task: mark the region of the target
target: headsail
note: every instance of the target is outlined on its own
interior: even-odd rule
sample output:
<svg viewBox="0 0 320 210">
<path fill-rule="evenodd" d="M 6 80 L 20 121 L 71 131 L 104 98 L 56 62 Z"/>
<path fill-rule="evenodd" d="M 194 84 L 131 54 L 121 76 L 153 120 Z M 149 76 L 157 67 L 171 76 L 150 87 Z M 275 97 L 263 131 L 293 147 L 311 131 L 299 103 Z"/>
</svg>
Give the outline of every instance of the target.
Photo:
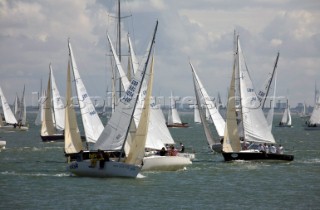
<svg viewBox="0 0 320 210">
<path fill-rule="evenodd" d="M 238 152 L 241 150 L 240 139 L 238 131 L 237 118 L 236 113 L 235 92 L 235 76 L 236 70 L 235 63 L 234 61 L 232 77 L 229 90 L 228 97 L 227 109 L 226 118 L 226 123 L 222 148 L 223 152 Z"/>
<path fill-rule="evenodd" d="M 77 65 L 75 60 L 70 42 L 68 42 L 70 59 L 75 81 L 80 108 L 82 120 L 86 138 L 86 141 L 89 142 L 95 143 L 101 134 L 103 130 L 103 125 L 88 94 L 86 89 L 80 76 Z"/>
<path fill-rule="evenodd" d="M 73 153 L 77 153 L 84 149 L 83 148 L 83 147 L 78 127 L 76 118 L 76 114 L 73 107 L 72 98 L 71 77 L 70 60 L 68 61 L 67 84 L 66 98 L 65 117 L 65 130 L 64 134 L 65 138 L 65 153 L 68 154 Z"/>
<path fill-rule="evenodd" d="M 190 63 L 192 71 L 199 87 L 199 90 L 204 101 L 204 104 L 208 110 L 210 115 L 210 117 L 215 126 L 217 132 L 220 137 L 223 137 L 224 134 L 225 122 L 214 103 L 211 101 L 209 96 L 203 85 L 198 76 L 192 64 Z"/>
<path fill-rule="evenodd" d="M 43 113 L 43 119 L 41 129 L 41 136 L 46 136 L 53 135 L 55 134 L 55 130 L 53 122 L 52 111 L 52 103 L 51 84 L 51 71 L 50 69 L 49 76 L 49 77 L 47 85 L 47 92 L 46 97 L 43 103 L 44 103 L 43 108 L 44 112 Z"/>
</svg>

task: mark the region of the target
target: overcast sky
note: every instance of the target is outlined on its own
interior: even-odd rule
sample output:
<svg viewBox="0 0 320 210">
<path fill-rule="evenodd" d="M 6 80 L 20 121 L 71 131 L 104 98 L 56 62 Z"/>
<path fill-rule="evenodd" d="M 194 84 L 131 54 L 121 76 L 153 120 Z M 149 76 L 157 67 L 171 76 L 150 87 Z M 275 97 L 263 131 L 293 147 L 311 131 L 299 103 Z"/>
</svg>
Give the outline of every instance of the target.
<svg viewBox="0 0 320 210">
<path fill-rule="evenodd" d="M 238 32 L 249 70 L 257 90 L 272 69 L 277 52 L 281 51 L 278 66 L 277 95 L 289 97 L 291 106 L 304 101 L 313 106 L 315 81 L 320 86 L 320 1 L 315 0 L 161 0 L 121 0 L 121 16 L 130 16 L 122 20 L 122 52 L 127 53 L 126 34 L 130 32 L 137 55 L 141 57 L 145 50 L 156 21 L 160 20 L 156 40 L 155 80 L 153 94 L 157 96 L 169 96 L 172 90 L 177 97 L 194 96 L 191 71 L 188 63 L 190 59 L 209 94 L 215 98 L 220 91 L 222 100 L 226 101 L 227 89 L 230 82 L 232 66 L 233 30 Z M 41 78 L 45 88 L 48 77 L 48 66 L 51 61 L 61 96 L 65 95 L 67 61 L 68 57 L 67 39 L 70 39 L 81 76 L 90 96 L 98 96 L 105 97 L 107 88 L 111 89 L 109 48 L 106 37 L 106 30 L 110 33 L 113 40 L 115 40 L 115 20 L 111 17 L 117 14 L 117 0 L 27 0 L 23 1 L 11 0 L 0 0 L 0 85 L 9 102 L 13 102 L 16 93 L 21 94 L 24 84 L 26 85 L 27 103 L 31 104 L 32 92 L 39 91 Z M 126 65 L 127 59 L 123 57 L 122 62 Z"/>
</svg>

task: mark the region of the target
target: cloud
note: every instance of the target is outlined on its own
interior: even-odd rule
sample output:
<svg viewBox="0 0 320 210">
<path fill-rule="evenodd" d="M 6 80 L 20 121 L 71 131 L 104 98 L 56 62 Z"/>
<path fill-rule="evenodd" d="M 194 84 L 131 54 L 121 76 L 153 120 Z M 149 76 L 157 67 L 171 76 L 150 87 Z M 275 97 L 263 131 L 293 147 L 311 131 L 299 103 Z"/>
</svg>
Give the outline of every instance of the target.
<svg viewBox="0 0 320 210">
<path fill-rule="evenodd" d="M 170 1 L 156 0 L 148 1 L 129 0 L 121 2 L 121 16 L 129 16 L 122 19 L 122 54 L 127 54 L 126 34 L 129 32 L 138 55 L 143 55 L 152 32 L 156 20 L 160 20 L 156 43 L 155 94 L 170 95 L 171 89 L 178 96 L 194 95 L 192 85 L 191 71 L 188 63 L 190 59 L 197 70 L 200 78 L 210 94 L 215 96 L 219 90 L 222 96 L 226 96 L 226 89 L 230 82 L 232 64 L 233 34 L 235 28 L 239 34 L 249 69 L 257 88 L 272 69 L 276 53 L 280 50 L 278 94 L 284 94 L 289 88 L 293 105 L 301 100 L 313 101 L 313 90 L 314 80 L 320 80 L 319 66 L 320 60 L 320 15 L 318 1 L 304 1 L 292 0 L 278 1 L 246 0 L 242 1 L 232 0 Z M 105 95 L 106 88 L 110 85 L 109 49 L 106 38 L 106 30 L 110 33 L 112 40 L 116 43 L 116 22 L 113 17 L 117 15 L 117 3 L 113 0 L 65 1 L 61 0 L 49 1 L 50 0 L 10 1 L 0 2 L 0 83 L 9 101 L 13 101 L 15 92 L 21 92 L 24 83 L 30 98 L 31 92 L 39 90 L 40 80 L 47 81 L 48 65 L 52 62 L 60 93 L 64 94 L 68 54 L 67 39 L 70 38 L 81 75 L 90 95 Z M 302 97 L 299 92 L 311 93 Z M 126 64 L 126 56 L 122 62 Z"/>
</svg>

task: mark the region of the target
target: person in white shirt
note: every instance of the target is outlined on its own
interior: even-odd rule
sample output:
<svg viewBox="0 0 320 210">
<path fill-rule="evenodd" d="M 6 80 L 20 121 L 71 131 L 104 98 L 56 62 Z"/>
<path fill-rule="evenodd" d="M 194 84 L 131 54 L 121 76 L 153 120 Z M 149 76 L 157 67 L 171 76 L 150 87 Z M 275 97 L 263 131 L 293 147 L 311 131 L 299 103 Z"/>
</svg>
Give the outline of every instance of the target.
<svg viewBox="0 0 320 210">
<path fill-rule="evenodd" d="M 270 152 L 271 153 L 276 153 L 276 147 L 272 144 L 271 143 Z"/>
<path fill-rule="evenodd" d="M 279 146 L 277 149 L 277 153 L 279 154 L 283 154 L 283 147 L 280 143 Z"/>
</svg>

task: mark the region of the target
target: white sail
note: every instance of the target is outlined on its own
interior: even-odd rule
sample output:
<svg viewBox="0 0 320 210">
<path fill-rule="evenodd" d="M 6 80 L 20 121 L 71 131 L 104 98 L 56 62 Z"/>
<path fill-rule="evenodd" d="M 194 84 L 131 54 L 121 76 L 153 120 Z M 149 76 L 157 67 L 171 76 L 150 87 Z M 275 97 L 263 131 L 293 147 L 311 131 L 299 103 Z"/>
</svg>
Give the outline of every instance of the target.
<svg viewBox="0 0 320 210">
<path fill-rule="evenodd" d="M 49 66 L 51 74 L 52 90 L 53 109 L 55 124 L 56 129 L 60 130 L 64 130 L 64 125 L 65 121 L 64 116 L 65 118 L 65 108 L 62 100 L 58 89 L 56 84 L 53 72 L 52 65 L 50 64 Z"/>
<path fill-rule="evenodd" d="M 199 110 L 198 105 L 194 104 L 194 122 L 197 123 L 201 123 L 201 120 Z"/>
<path fill-rule="evenodd" d="M 17 122 L 17 121 L 7 101 L 5 97 L 1 88 L 0 86 L 0 95 L 4 116 L 6 123 L 11 124 L 16 124 Z"/>
<path fill-rule="evenodd" d="M 168 115 L 168 125 L 177 124 L 182 124 L 182 122 L 179 115 L 177 110 L 176 107 L 175 101 L 173 97 L 173 96 L 171 91 L 170 104 L 170 109 Z"/>
<path fill-rule="evenodd" d="M 281 123 L 285 125 L 286 123 L 287 125 L 288 117 L 288 109 L 287 107 L 284 111 L 281 121 Z"/>
<path fill-rule="evenodd" d="M 77 153 L 84 149 L 83 148 L 83 147 L 80 134 L 78 127 L 76 118 L 76 114 L 73 107 L 72 98 L 71 78 L 70 59 L 68 63 L 67 82 L 66 100 L 65 117 L 65 130 L 64 134 L 65 146 L 64 146 L 66 155 L 67 154 L 73 153 Z"/>
<path fill-rule="evenodd" d="M 262 105 L 263 108 L 265 103 L 265 102 L 268 96 L 268 95 L 274 76 L 276 70 L 279 57 L 279 52 L 278 52 L 274 66 L 273 71 L 270 73 L 269 74 L 267 78 L 263 84 L 263 85 L 259 91 L 258 90 L 257 96 Z"/>
<path fill-rule="evenodd" d="M 198 76 L 192 64 L 190 62 L 190 64 L 196 80 L 199 85 L 199 90 L 201 94 L 204 101 L 204 104 L 208 110 L 210 115 L 210 118 L 214 124 L 217 132 L 220 137 L 224 137 L 225 122 L 218 110 L 212 101 L 211 101 L 209 96 L 203 85 Z"/>
<path fill-rule="evenodd" d="M 35 121 L 35 125 L 39 126 L 39 124 L 40 126 L 43 120 L 44 110 L 44 108 L 43 110 L 45 98 L 46 97 L 45 94 L 45 90 L 42 90 L 42 94 L 38 102 L 39 105 L 37 115 Z"/>
<path fill-rule="evenodd" d="M 119 102 L 113 114 L 105 127 L 98 140 L 94 146 L 94 149 L 108 150 L 119 151 L 123 151 L 124 145 L 129 132 L 130 125 L 132 121 L 134 112 L 137 102 L 137 97 L 140 92 L 143 80 L 144 80 L 145 74 L 150 56 L 151 52 L 154 42 L 155 35 L 157 28 L 157 23 L 156 25 L 151 46 L 149 46 L 147 51 L 148 53 L 146 61 L 138 70 L 131 81 L 128 89 L 122 97 Z"/>
<path fill-rule="evenodd" d="M 290 109 L 290 106 L 288 106 L 288 118 L 287 125 L 290 126 L 292 125 L 292 121 Z"/>
<path fill-rule="evenodd" d="M 134 74 L 136 73 L 139 66 L 139 63 L 136 57 L 132 44 L 130 37 L 128 36 L 129 49 L 131 61 L 133 69 Z"/>
<path fill-rule="evenodd" d="M 44 110 L 43 115 L 43 119 L 41 129 L 41 136 L 50 136 L 55 134 L 55 130 L 53 122 L 52 109 L 52 102 L 51 83 L 51 74 L 49 71 L 49 77 L 47 85 L 47 92 L 46 97 L 44 101 L 43 110 Z"/>
<path fill-rule="evenodd" d="M 75 80 L 76 87 L 78 99 L 80 107 L 81 115 L 84 129 L 86 138 L 86 141 L 89 142 L 95 143 L 101 134 L 103 130 L 103 125 L 88 94 L 86 89 L 80 76 L 77 65 L 75 60 L 70 42 L 68 42 L 69 50 L 69 54 L 71 61 L 71 65 L 73 72 Z"/>
<path fill-rule="evenodd" d="M 315 125 L 319 126 L 320 124 L 320 97 L 317 98 L 319 99 L 317 99 L 315 104 L 314 107 L 313 111 L 309 120 L 309 124 L 313 126 L 314 125 Z"/>
<path fill-rule="evenodd" d="M 194 71 L 192 71 L 193 80 L 195 95 L 196 97 L 197 107 L 199 107 L 199 112 L 201 121 L 203 125 L 204 130 L 208 144 L 209 144 L 210 148 L 212 148 L 212 145 L 216 144 L 216 142 L 213 137 L 209 127 L 208 121 L 206 119 L 207 108 L 205 106 L 201 106 L 201 101 L 200 97 L 201 93 L 200 92 L 200 88 L 195 76 Z M 191 70 L 192 68 L 191 62 L 190 61 Z"/>
<path fill-rule="evenodd" d="M 120 61 L 118 56 L 117 55 L 110 39 L 109 35 L 107 34 L 108 41 L 110 45 L 111 51 L 112 49 L 112 53 L 114 57 L 118 71 L 119 72 L 121 81 L 125 89 L 129 87 L 130 83 L 123 69 Z"/>
<path fill-rule="evenodd" d="M 244 131 L 244 136 L 246 141 L 252 142 L 271 143 L 275 143 L 274 137 L 271 132 L 268 128 L 268 124 L 262 110 L 261 104 L 256 95 L 245 61 L 241 48 L 239 38 L 238 41 L 238 63 L 240 84 L 241 102 L 242 116 Z"/>
<path fill-rule="evenodd" d="M 13 111 L 16 119 L 19 119 L 20 113 L 21 112 L 20 107 L 20 101 L 18 96 L 16 95 L 14 103 L 14 105 L 13 109 L 14 107 Z"/>
</svg>

